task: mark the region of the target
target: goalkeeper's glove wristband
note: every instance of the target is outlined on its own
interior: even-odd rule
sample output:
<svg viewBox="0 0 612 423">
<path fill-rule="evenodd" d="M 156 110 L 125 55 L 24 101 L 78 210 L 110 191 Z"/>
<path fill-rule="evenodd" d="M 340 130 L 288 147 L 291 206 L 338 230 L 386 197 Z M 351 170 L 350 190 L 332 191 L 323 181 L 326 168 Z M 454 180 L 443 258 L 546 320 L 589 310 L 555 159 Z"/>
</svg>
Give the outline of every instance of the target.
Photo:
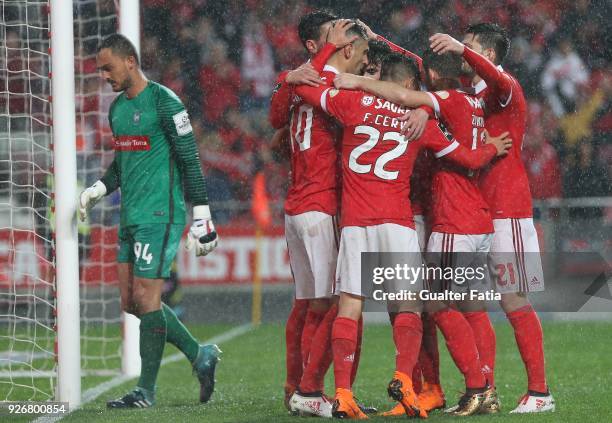
<svg viewBox="0 0 612 423">
<path fill-rule="evenodd" d="M 91 186 L 86 189 L 80 194 L 79 201 L 79 211 L 82 222 L 86 219 L 89 211 L 107 192 L 106 186 L 99 180 Z"/>
<path fill-rule="evenodd" d="M 212 219 L 209 206 L 207 204 L 193 207 L 193 223 L 189 231 L 186 246 L 188 250 L 195 249 L 196 256 L 205 256 L 214 250 L 218 244 L 218 238 Z"/>
</svg>

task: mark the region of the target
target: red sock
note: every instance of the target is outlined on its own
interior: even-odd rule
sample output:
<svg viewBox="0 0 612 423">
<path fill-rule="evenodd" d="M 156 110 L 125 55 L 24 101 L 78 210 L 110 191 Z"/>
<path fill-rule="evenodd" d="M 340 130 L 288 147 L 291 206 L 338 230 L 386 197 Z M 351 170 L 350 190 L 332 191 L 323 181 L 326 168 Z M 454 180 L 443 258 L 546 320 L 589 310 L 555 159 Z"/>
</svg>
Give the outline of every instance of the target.
<svg viewBox="0 0 612 423">
<path fill-rule="evenodd" d="M 332 345 L 335 383 L 336 389 L 340 388 L 351 389 L 351 373 L 354 361 L 358 334 L 358 322 L 349 318 L 341 317 L 337 317 L 334 322 L 332 330 Z"/>
<path fill-rule="evenodd" d="M 424 381 L 430 384 L 440 385 L 439 368 L 439 356 L 437 332 L 436 325 L 430 313 L 422 313 L 423 331 L 423 337 L 419 357 L 419 361 Z"/>
<path fill-rule="evenodd" d="M 301 348 L 302 360 L 303 368 L 306 368 L 309 358 L 312 342 L 318 327 L 326 312 L 315 311 L 309 308 L 306 315 L 301 340 Z"/>
<path fill-rule="evenodd" d="M 419 315 L 412 313 L 399 313 L 395 319 L 393 327 L 393 337 L 397 352 L 396 357 L 396 370 L 403 373 L 408 376 L 411 376 L 419 354 L 422 336 L 422 323 Z"/>
<path fill-rule="evenodd" d="M 308 300 L 296 300 L 294 302 L 286 324 L 286 330 L 285 334 L 286 344 L 286 370 L 287 374 L 286 381 L 286 385 L 292 389 L 298 386 L 302 373 L 301 337 L 308 305 Z"/>
<path fill-rule="evenodd" d="M 419 360 L 418 358 L 416 363 L 413 369 L 412 376 L 413 388 L 414 392 L 418 395 L 422 392 L 422 372 Z"/>
<path fill-rule="evenodd" d="M 506 314 L 514 330 L 516 342 L 527 372 L 529 390 L 544 393 L 548 392 L 545 374 L 545 368 L 543 344 L 543 334 L 541 324 L 538 316 L 533 309 L 531 305 L 526 306 Z"/>
<path fill-rule="evenodd" d="M 487 383 L 491 386 L 495 386 L 494 374 L 496 350 L 496 336 L 487 312 L 485 311 L 469 312 L 464 313 L 465 318 L 471 326 L 482 366 L 482 371 L 487 380 Z"/>
<path fill-rule="evenodd" d="M 307 365 L 304 369 L 301 381 L 299 385 L 300 391 L 307 393 L 323 390 L 324 376 L 332 361 L 331 348 L 331 340 L 332 326 L 337 314 L 337 306 L 333 305 L 325 315 L 318 327 L 312 341 L 310 352 L 310 358 Z"/>
<path fill-rule="evenodd" d="M 458 368 L 464 376 L 467 388 L 483 388 L 486 384 L 486 380 L 482 372 L 478 352 L 470 325 L 461 313 L 455 310 L 447 309 L 432 314 L 434 319 L 444 336 L 448 350 Z"/>
<path fill-rule="evenodd" d="M 359 365 L 360 358 L 362 346 L 363 332 L 363 318 L 360 318 L 358 322 L 357 344 L 356 345 L 355 356 L 353 366 L 351 372 L 351 389 L 355 381 Z"/>
</svg>

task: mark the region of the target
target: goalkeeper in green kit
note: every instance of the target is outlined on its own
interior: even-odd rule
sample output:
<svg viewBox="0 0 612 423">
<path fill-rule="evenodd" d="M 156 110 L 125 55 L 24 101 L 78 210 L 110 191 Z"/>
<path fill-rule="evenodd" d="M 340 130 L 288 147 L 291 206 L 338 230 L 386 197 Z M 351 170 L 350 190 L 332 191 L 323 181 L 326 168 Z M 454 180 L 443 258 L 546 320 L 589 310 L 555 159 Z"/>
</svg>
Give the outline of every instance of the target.
<svg viewBox="0 0 612 423">
<path fill-rule="evenodd" d="M 108 408 L 145 408 L 154 405 L 156 380 L 166 342 L 173 344 L 187 356 L 200 383 L 200 402 L 207 402 L 214 391 L 214 375 L 220 352 L 216 345 L 200 345 L 169 307 L 160 301 L 164 279 L 168 277 L 186 222 L 185 197 L 193 205 L 193 222 L 188 234 L 187 249 L 195 249 L 196 256 L 203 256 L 211 252 L 217 245 L 218 240 L 211 217 L 203 174 L 188 114 L 179 98 L 168 88 L 148 80 L 140 69 L 138 56 L 134 46 L 125 36 L 115 34 L 106 38 L 98 48 L 97 66 L 102 76 L 119 94 L 110 106 L 109 121 L 112 130 L 115 153 L 114 160 L 102 178 L 80 194 L 80 215 L 85 218 L 90 208 L 104 196 L 121 188 L 121 214 L 119 234 L 118 271 L 122 310 L 140 318 L 140 353 L 142 361 L 141 374 L 136 388 L 121 398 L 107 402 Z"/>
</svg>

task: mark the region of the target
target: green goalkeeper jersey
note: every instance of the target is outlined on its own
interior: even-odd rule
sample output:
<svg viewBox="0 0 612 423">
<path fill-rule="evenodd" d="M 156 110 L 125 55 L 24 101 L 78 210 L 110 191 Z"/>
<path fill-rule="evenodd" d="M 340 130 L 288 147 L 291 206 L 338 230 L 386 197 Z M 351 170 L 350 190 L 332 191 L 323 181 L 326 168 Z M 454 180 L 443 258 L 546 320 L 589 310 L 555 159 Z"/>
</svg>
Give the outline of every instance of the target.
<svg viewBox="0 0 612 423">
<path fill-rule="evenodd" d="M 199 157 L 188 114 L 179 98 L 169 89 L 160 84 L 149 81 L 145 89 L 134 98 L 129 99 L 124 92 L 112 102 L 109 112 L 109 122 L 112 130 L 115 155 L 113 162 L 101 180 L 105 185 L 109 193 L 121 187 L 121 226 L 155 223 L 185 224 L 185 198 L 194 205 L 208 205 L 205 183 L 201 168 Z"/>
</svg>

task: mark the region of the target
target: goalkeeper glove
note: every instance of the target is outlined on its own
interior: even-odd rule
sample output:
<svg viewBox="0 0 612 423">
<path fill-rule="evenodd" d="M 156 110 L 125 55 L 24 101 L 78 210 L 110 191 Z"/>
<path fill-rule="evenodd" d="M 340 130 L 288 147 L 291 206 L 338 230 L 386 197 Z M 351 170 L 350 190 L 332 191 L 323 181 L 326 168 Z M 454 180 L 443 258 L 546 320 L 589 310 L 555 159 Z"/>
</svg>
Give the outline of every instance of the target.
<svg viewBox="0 0 612 423">
<path fill-rule="evenodd" d="M 190 250 L 195 249 L 196 256 L 204 256 L 210 253 L 217 247 L 218 241 L 218 237 L 211 217 L 210 210 L 208 205 L 202 205 L 193 207 L 193 219 L 194 221 L 189 231 L 185 249 Z"/>
<path fill-rule="evenodd" d="M 105 195 L 107 191 L 106 187 L 103 182 L 98 180 L 91 186 L 86 189 L 80 194 L 79 203 L 79 209 L 81 220 L 84 221 L 87 217 L 88 211 Z"/>
</svg>

